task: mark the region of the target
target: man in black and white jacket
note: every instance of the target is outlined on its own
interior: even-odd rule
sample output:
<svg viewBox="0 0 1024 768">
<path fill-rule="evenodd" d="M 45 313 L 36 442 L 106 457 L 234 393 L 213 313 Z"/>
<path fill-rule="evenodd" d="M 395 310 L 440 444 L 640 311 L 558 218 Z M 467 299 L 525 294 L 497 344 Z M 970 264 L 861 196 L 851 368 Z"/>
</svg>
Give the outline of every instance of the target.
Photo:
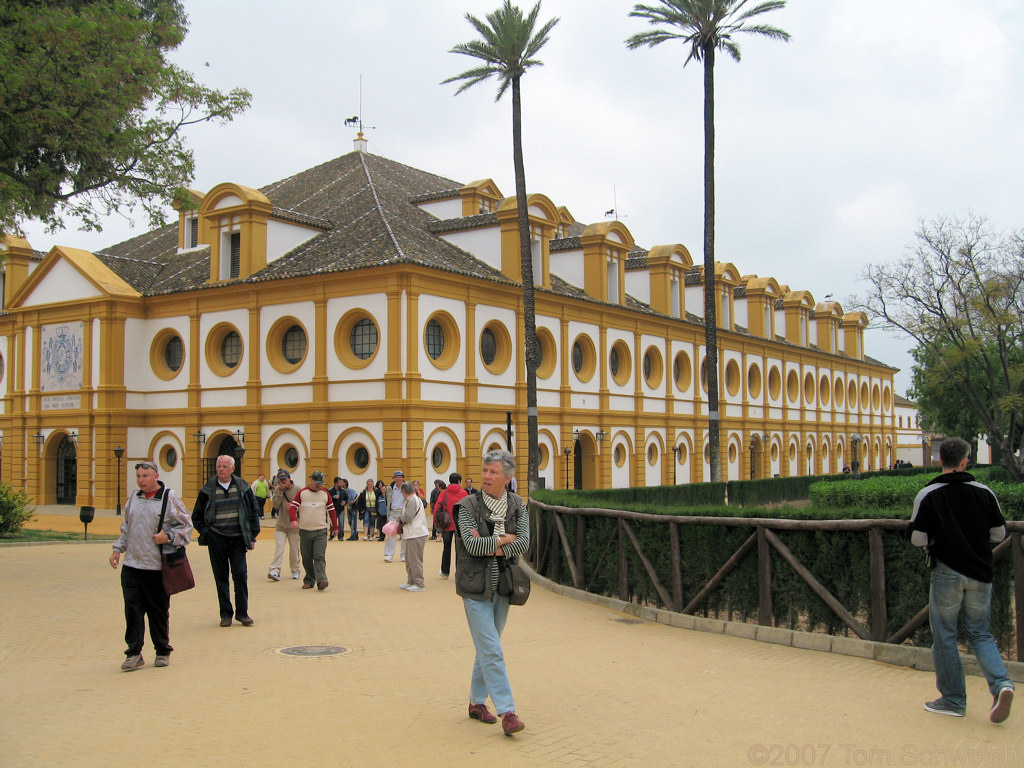
<svg viewBox="0 0 1024 768">
<path fill-rule="evenodd" d="M 958 618 L 963 615 L 964 629 L 994 698 L 989 718 L 994 723 L 1004 722 L 1010 714 L 1014 688 L 990 630 L 989 616 L 993 575 L 992 547 L 1006 536 L 1005 522 L 995 494 L 966 471 L 971 445 L 959 438 L 948 438 L 940 444 L 939 455 L 943 471 L 917 494 L 908 532 L 913 544 L 927 548 L 932 569 L 929 602 L 929 614 L 933 641 L 932 652 L 940 698 L 924 704 L 926 711 L 962 718 L 966 711 L 966 686 L 957 640 Z"/>
</svg>

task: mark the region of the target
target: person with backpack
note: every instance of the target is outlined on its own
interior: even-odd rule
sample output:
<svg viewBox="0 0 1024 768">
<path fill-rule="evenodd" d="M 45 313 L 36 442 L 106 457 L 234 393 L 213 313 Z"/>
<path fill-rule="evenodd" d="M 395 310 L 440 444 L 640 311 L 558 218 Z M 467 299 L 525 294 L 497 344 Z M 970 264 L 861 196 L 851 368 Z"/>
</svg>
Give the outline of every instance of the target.
<svg viewBox="0 0 1024 768">
<path fill-rule="evenodd" d="M 444 481 L 440 479 L 436 479 L 429 500 L 429 507 L 432 514 L 434 513 L 439 495 L 445 487 Z M 435 521 L 432 525 L 430 540 L 436 540 L 437 538 L 438 529 Z"/>
<path fill-rule="evenodd" d="M 452 472 L 449 476 L 449 484 L 440 491 L 433 507 L 435 528 L 442 534 L 443 549 L 439 574 L 442 579 L 448 579 L 450 575 L 452 544 L 456 529 L 454 511 L 458 502 L 467 496 L 466 491 L 462 489 L 461 484 L 462 476 L 457 472 Z"/>
</svg>

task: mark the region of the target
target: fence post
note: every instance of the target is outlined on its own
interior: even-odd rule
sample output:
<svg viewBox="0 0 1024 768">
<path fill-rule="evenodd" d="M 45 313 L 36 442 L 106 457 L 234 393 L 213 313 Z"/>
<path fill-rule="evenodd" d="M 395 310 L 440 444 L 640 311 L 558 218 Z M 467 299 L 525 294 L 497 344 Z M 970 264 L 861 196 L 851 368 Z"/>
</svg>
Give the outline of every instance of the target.
<svg viewBox="0 0 1024 768">
<path fill-rule="evenodd" d="M 884 642 L 886 638 L 887 624 L 887 610 L 885 592 L 885 569 L 883 539 L 881 529 L 877 527 L 871 527 L 868 532 L 869 538 L 869 554 L 871 609 L 871 640 L 879 642 Z"/>
<path fill-rule="evenodd" d="M 576 546 L 575 551 L 576 567 L 579 583 L 573 585 L 580 589 L 584 589 L 586 582 L 584 567 L 585 529 L 585 521 L 582 515 L 577 515 Z"/>
<path fill-rule="evenodd" d="M 1024 549 L 1022 549 L 1022 536 L 1020 532 L 1012 532 L 1011 537 L 1011 544 L 1013 559 L 1013 579 L 1015 614 L 1016 651 L 1018 660 L 1024 659 Z"/>
<path fill-rule="evenodd" d="M 770 545 L 765 534 L 765 526 L 757 526 L 758 586 L 758 624 L 764 626 L 771 626 L 773 613 L 771 589 L 771 564 Z"/>
<path fill-rule="evenodd" d="M 681 553 L 678 523 L 674 522 L 670 524 L 670 547 L 672 563 L 673 591 L 673 605 L 672 609 L 676 612 L 681 612 L 683 607 L 682 593 Z"/>
<path fill-rule="evenodd" d="M 620 516 L 617 520 L 619 567 L 619 600 L 628 600 L 628 572 L 626 554 L 626 535 L 624 529 L 623 519 Z"/>
</svg>

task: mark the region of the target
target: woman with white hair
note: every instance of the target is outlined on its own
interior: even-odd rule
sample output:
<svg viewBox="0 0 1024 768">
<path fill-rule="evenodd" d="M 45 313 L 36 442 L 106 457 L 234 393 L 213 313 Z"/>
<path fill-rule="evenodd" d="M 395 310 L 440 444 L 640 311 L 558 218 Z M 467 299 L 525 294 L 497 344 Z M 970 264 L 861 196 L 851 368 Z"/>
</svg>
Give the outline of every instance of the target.
<svg viewBox="0 0 1024 768">
<path fill-rule="evenodd" d="M 476 651 L 470 690 L 469 717 L 488 724 L 496 723 L 498 718 L 485 706 L 488 695 L 502 720 L 503 731 L 510 736 L 526 727 L 517 716 L 500 639 L 509 611 L 509 597 L 499 593 L 499 556 L 513 562 L 528 549 L 530 540 L 528 511 L 522 499 L 506 488 L 515 471 L 515 463 L 511 454 L 503 449 L 487 452 L 482 461 L 482 495 L 470 494 L 459 502 L 456 508 L 456 591 L 462 597 L 469 627 Z"/>
</svg>

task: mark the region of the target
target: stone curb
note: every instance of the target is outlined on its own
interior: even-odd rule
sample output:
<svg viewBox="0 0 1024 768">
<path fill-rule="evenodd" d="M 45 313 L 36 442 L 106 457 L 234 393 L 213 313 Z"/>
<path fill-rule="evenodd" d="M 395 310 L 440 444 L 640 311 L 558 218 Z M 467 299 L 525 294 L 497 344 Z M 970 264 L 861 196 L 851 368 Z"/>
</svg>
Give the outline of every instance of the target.
<svg viewBox="0 0 1024 768">
<path fill-rule="evenodd" d="M 930 648 L 862 640 L 855 638 L 808 632 L 700 617 L 641 605 L 602 595 L 598 595 L 554 582 L 538 574 L 525 562 L 521 562 L 530 574 L 532 582 L 556 594 L 596 605 L 641 619 L 683 629 L 702 631 L 815 651 L 836 653 L 929 672 L 935 671 Z M 1024 662 L 1007 661 L 1008 676 L 1015 682 L 1024 682 Z M 974 656 L 962 654 L 965 674 L 983 676 Z"/>
</svg>

